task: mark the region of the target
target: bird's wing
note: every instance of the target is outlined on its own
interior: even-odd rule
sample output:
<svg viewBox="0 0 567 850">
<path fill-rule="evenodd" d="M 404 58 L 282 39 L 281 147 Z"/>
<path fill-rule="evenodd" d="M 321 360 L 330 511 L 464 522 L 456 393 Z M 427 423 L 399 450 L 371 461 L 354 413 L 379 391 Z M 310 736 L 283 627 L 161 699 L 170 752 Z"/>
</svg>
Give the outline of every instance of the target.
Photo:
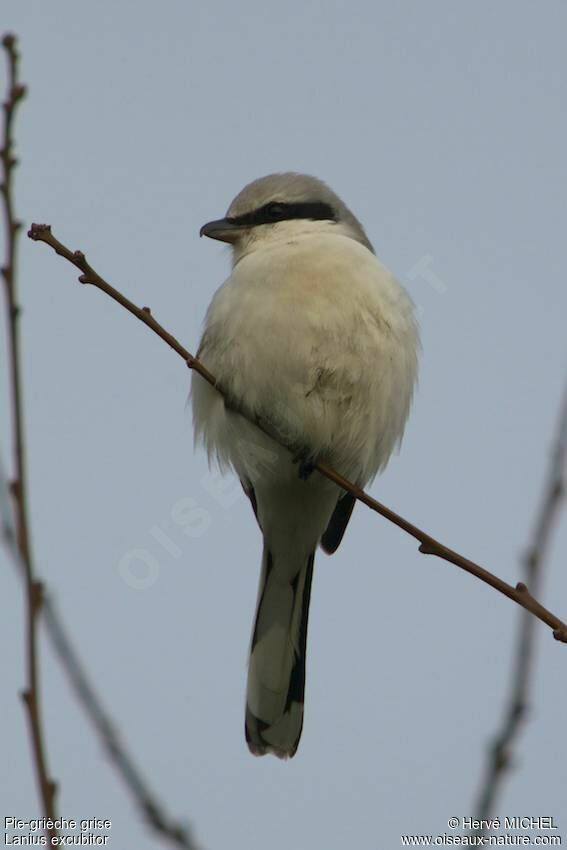
<svg viewBox="0 0 567 850">
<path fill-rule="evenodd" d="M 328 554 L 333 554 L 339 546 L 342 540 L 352 513 L 356 500 L 350 493 L 346 493 L 339 499 L 326 529 L 321 539 L 321 548 Z"/>
</svg>

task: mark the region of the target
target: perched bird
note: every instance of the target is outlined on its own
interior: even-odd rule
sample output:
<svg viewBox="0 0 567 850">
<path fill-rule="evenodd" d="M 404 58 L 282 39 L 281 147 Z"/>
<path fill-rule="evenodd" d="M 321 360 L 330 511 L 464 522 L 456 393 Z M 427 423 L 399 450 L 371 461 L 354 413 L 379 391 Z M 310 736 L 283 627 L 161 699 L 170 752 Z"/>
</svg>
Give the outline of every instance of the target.
<svg viewBox="0 0 567 850">
<path fill-rule="evenodd" d="M 329 554 L 338 548 L 354 506 L 354 499 L 311 468 L 312 460 L 323 459 L 359 486 L 365 486 L 385 465 L 402 437 L 416 381 L 418 338 L 412 303 L 402 287 L 378 260 L 361 224 L 337 195 L 319 179 L 298 173 L 277 173 L 248 184 L 232 202 L 225 217 L 203 225 L 201 234 L 232 245 L 232 273 L 214 296 L 207 313 L 204 331 L 197 356 L 217 379 L 224 396 L 193 372 L 192 395 L 195 435 L 222 465 L 234 468 L 250 501 L 264 540 L 257 608 L 250 647 L 245 718 L 246 741 L 255 756 L 270 753 L 283 759 L 295 755 L 303 726 L 307 625 L 314 559 L 318 544 Z M 236 411 L 240 410 L 268 425 L 293 451 L 281 447 Z"/>
</svg>

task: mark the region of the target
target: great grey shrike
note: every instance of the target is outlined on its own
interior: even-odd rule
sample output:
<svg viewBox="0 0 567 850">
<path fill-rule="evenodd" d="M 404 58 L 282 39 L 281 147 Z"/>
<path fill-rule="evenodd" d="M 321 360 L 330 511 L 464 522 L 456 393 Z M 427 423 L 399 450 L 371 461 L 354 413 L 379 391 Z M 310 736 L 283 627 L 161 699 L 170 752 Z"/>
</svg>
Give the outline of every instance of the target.
<svg viewBox="0 0 567 850">
<path fill-rule="evenodd" d="M 411 402 L 417 371 L 418 335 L 411 301 L 401 286 L 378 260 L 360 222 L 328 186 L 312 176 L 283 172 L 258 179 L 246 186 L 231 203 L 225 218 L 204 224 L 201 234 L 232 245 L 232 273 L 216 293 L 208 310 L 197 358 L 214 374 L 226 398 L 193 372 L 192 395 L 195 434 L 222 465 L 234 468 L 252 505 L 263 539 L 261 575 L 250 649 L 245 716 L 245 737 L 252 754 L 292 757 L 297 750 L 303 723 L 307 627 L 314 558 L 318 544 L 329 554 L 338 548 L 354 506 L 354 499 L 315 471 L 309 474 L 309 459 L 324 459 L 357 485 L 364 486 L 383 468 L 402 437 Z M 226 399 L 234 399 L 243 411 L 270 425 L 297 453 L 295 458 L 232 408 Z"/>
</svg>

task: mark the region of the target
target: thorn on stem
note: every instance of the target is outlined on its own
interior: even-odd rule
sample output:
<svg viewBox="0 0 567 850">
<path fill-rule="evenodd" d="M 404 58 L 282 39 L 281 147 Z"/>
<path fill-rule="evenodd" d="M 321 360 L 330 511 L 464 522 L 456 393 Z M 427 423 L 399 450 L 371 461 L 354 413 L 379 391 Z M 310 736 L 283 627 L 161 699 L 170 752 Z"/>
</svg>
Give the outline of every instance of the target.
<svg viewBox="0 0 567 850">
<path fill-rule="evenodd" d="M 150 307 L 146 306 L 144 306 L 140 309 L 142 309 L 142 312 L 147 313 L 145 314 L 151 315 L 151 311 Z"/>
<path fill-rule="evenodd" d="M 528 707 L 526 703 L 522 701 L 522 702 L 517 703 L 514 707 L 512 711 L 512 716 L 514 721 L 519 722 L 528 712 Z"/>
<path fill-rule="evenodd" d="M 32 603 L 34 607 L 34 612 L 36 613 L 42 608 L 44 594 L 43 593 L 43 583 L 40 581 L 34 581 L 31 588 L 32 594 Z"/>
<path fill-rule="evenodd" d="M 21 698 L 28 708 L 29 710 L 31 707 L 33 702 L 33 698 L 32 694 L 30 690 L 26 689 L 20 693 Z"/>
<path fill-rule="evenodd" d="M 499 744 L 493 748 L 493 756 L 496 768 L 498 771 L 502 771 L 510 767 L 510 758 L 508 753 L 506 749 Z"/>
<path fill-rule="evenodd" d="M 52 779 L 50 777 L 47 782 L 47 789 L 49 794 L 52 800 L 58 792 L 58 783 Z"/>
</svg>

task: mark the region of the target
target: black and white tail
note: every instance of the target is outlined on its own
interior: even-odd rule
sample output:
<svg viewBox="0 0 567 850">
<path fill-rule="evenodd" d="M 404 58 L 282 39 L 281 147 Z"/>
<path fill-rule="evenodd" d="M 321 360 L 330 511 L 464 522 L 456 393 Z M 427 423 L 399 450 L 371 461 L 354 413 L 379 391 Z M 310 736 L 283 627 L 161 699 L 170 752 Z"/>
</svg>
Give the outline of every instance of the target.
<svg viewBox="0 0 567 850">
<path fill-rule="evenodd" d="M 314 552 L 305 558 L 303 564 L 291 564 L 289 551 L 281 556 L 281 560 L 264 545 L 264 549 L 256 615 L 251 644 L 247 689 L 245 726 L 246 738 L 250 751 L 257 756 L 271 753 L 282 759 L 293 757 L 299 744 L 303 723 L 307 630 L 314 557 Z"/>
</svg>

